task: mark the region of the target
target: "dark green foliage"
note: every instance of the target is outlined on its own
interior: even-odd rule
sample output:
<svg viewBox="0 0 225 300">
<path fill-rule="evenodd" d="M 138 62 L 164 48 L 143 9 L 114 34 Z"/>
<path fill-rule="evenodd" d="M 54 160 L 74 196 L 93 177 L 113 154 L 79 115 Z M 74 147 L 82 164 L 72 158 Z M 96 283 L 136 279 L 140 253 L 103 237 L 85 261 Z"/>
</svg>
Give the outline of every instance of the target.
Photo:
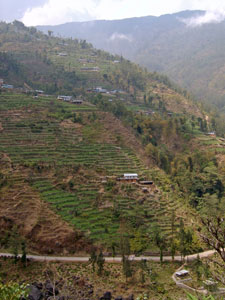
<svg viewBox="0 0 225 300">
<path fill-rule="evenodd" d="M 100 277 L 101 276 L 103 272 L 105 259 L 104 259 L 102 251 L 100 251 L 99 255 L 97 257 L 96 263 L 98 268 L 97 273 Z"/>
<path fill-rule="evenodd" d="M 20 237 L 18 231 L 16 227 L 13 227 L 12 231 L 10 235 L 10 246 L 12 250 L 12 252 L 14 256 L 14 263 L 16 264 L 18 260 L 18 255 L 21 243 Z"/>
<path fill-rule="evenodd" d="M 129 257 L 125 255 L 122 256 L 123 271 L 124 275 L 126 278 L 126 280 L 133 275 L 132 274 L 131 264 L 129 260 Z"/>
<path fill-rule="evenodd" d="M 22 253 L 21 260 L 22 263 L 24 267 L 26 267 L 27 259 L 26 243 L 25 241 L 22 241 L 21 246 Z"/>
<path fill-rule="evenodd" d="M 91 253 L 91 255 L 89 261 L 91 263 L 93 272 L 95 272 L 95 266 L 97 261 L 97 257 L 95 249 L 93 249 Z"/>
<path fill-rule="evenodd" d="M 153 238 L 155 245 L 159 248 L 160 252 L 160 261 L 162 265 L 163 259 L 163 250 L 167 249 L 166 248 L 166 239 L 161 233 L 158 227 L 155 227 L 154 232 Z"/>
</svg>

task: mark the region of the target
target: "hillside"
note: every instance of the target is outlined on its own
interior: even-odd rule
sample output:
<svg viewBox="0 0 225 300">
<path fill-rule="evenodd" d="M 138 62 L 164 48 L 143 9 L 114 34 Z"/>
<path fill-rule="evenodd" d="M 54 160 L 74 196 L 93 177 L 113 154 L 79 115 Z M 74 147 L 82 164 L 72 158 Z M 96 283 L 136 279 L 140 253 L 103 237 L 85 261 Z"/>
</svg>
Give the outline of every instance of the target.
<svg viewBox="0 0 225 300">
<path fill-rule="evenodd" d="M 41 34 L 34 28 L 27 28 L 21 23 L 15 20 L 14 24 L 0 23 L 0 59 L 1 63 L 0 72 L 0 76 L 7 82 L 15 85 L 15 87 L 43 90 L 46 94 L 63 94 L 68 93 L 77 97 L 84 94 L 89 90 L 99 86 L 109 91 L 112 90 L 117 91 L 111 96 L 134 103 L 144 104 L 144 100 L 147 101 L 155 102 L 156 107 L 162 105 L 169 111 L 180 113 L 186 112 L 199 117 L 203 117 L 199 107 L 195 105 L 186 92 L 176 87 L 164 76 L 154 73 L 149 73 L 138 66 L 118 56 L 113 56 L 108 53 L 95 49 L 84 40 L 72 39 L 62 39 Z"/>
<path fill-rule="evenodd" d="M 202 11 L 185 11 L 178 13 L 156 17 L 151 16 L 147 17 L 110 21 L 98 21 L 75 23 L 71 23 L 55 26 L 39 26 L 38 28 L 45 32 L 49 29 L 53 31 L 55 35 L 60 34 L 61 36 L 74 37 L 85 39 L 96 47 L 110 52 L 116 54 L 121 54 L 125 57 L 147 68 L 151 71 L 155 71 L 166 74 L 173 80 L 184 88 L 189 90 L 201 100 L 206 100 L 210 103 L 216 103 L 220 109 L 224 109 L 224 59 L 225 47 L 223 35 L 225 22 L 208 24 L 202 26 L 192 27 L 186 25 L 181 19 L 187 20 L 205 13 Z"/>
<path fill-rule="evenodd" d="M 58 38 L 38 32 L 33 28 L 26 28 L 20 21 L 13 24 L 1 24 L 0 38 L 1 62 L 0 76 L 7 84 L 14 84 L 14 88 L 2 87 L 0 97 L 0 186 L 1 198 L 0 222 L 1 226 L 0 239 L 1 247 L 7 249 L 11 247 L 12 240 L 17 236 L 26 240 L 30 251 L 46 253 L 68 253 L 89 252 L 95 247 L 110 251 L 121 252 L 121 239 L 128 238 L 132 252 L 137 254 L 147 251 L 155 252 L 160 251 L 163 245 L 155 242 L 155 235 L 164 241 L 163 248 L 171 252 L 175 244 L 179 252 L 181 229 L 189 236 L 186 252 L 190 253 L 201 250 L 202 246 L 197 238 L 198 218 L 204 208 L 208 210 L 210 199 L 213 205 L 224 202 L 224 140 L 208 132 L 215 129 L 214 119 L 191 100 L 187 92 L 173 86 L 167 78 L 154 73 L 149 73 L 138 66 L 120 57 L 95 49 L 85 41 Z M 139 180 L 134 182 L 117 180 L 127 173 L 138 174 Z M 56 98 L 60 93 L 73 96 L 68 102 Z M 74 98 L 80 101 L 74 103 Z"/>
</svg>

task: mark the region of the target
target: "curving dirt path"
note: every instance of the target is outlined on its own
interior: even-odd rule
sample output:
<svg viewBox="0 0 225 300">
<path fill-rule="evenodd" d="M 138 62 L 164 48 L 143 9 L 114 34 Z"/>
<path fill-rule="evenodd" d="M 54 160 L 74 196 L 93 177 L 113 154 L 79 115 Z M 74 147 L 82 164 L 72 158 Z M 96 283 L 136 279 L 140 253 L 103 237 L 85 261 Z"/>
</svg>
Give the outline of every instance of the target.
<svg viewBox="0 0 225 300">
<path fill-rule="evenodd" d="M 32 260 L 41 262 L 45 261 L 50 262 L 88 262 L 90 257 L 89 256 L 83 257 L 69 257 L 49 256 L 27 255 L 27 258 Z M 216 251 L 214 250 L 209 250 L 204 252 L 186 256 L 184 261 L 191 261 L 197 259 L 198 254 L 200 258 L 205 258 L 213 255 Z M 144 260 L 151 261 L 160 262 L 160 257 L 158 256 L 140 256 L 136 257 L 135 255 L 130 255 L 129 258 L 130 261 L 139 261 Z M 105 262 L 112 263 L 119 263 L 122 261 L 122 257 L 105 257 Z M 10 253 L 0 253 L 0 257 L 14 257 L 14 255 Z M 164 256 L 162 261 L 172 261 L 172 260 L 171 256 Z M 183 261 L 180 256 L 175 256 L 173 261 Z M 21 257 L 21 254 L 17 256 Z"/>
</svg>

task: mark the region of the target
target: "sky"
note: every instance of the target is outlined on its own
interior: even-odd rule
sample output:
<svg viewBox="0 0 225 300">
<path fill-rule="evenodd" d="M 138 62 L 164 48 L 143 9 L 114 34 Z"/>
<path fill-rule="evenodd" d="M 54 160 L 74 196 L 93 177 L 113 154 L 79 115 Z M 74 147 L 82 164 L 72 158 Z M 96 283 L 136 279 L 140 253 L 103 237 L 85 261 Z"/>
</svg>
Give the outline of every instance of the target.
<svg viewBox="0 0 225 300">
<path fill-rule="evenodd" d="M 203 10 L 207 11 L 205 15 L 196 19 L 191 19 L 186 21 L 187 26 L 198 26 L 210 22 L 219 22 L 225 19 L 225 0 L 165 0 L 62 0 L 0 0 L 0 20 L 10 22 L 16 19 L 22 21 L 26 26 L 47 25 L 55 25 L 75 21 L 86 21 L 100 19 L 119 19 L 144 16 L 150 15 L 157 16 L 164 14 L 178 12 L 184 10 Z"/>
</svg>

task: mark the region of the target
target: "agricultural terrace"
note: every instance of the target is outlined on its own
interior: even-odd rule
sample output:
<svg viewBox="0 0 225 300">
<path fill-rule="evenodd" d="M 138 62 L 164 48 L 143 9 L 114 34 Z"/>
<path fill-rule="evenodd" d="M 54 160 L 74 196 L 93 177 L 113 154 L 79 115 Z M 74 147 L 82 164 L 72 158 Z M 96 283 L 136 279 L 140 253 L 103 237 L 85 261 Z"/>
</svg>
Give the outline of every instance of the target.
<svg viewBox="0 0 225 300">
<path fill-rule="evenodd" d="M 97 112 L 96 107 L 87 103 L 78 106 L 60 101 L 50 97 L 44 97 L 34 98 L 26 95 L 8 94 L 2 94 L 0 100 L 0 122 L 1 126 L 0 143 L 0 153 L 6 157 L 11 164 L 10 174 L 17 173 L 14 177 L 14 182 L 11 187 L 22 188 L 25 181 L 47 203 L 66 221 L 81 231 L 85 232 L 87 236 L 97 243 L 110 247 L 119 240 L 121 230 L 126 230 L 132 237 L 134 246 L 137 238 L 142 239 L 144 248 L 152 248 L 152 232 L 156 226 L 168 239 L 178 226 L 179 218 L 175 218 L 174 229 L 170 228 L 173 211 L 182 216 L 182 206 L 170 190 L 164 193 L 155 186 L 149 187 L 143 191 L 143 186 L 137 183 L 133 184 L 115 181 L 117 177 L 124 173 L 138 173 L 141 179 L 151 179 L 154 171 L 146 168 L 144 164 L 136 154 L 132 145 L 128 146 L 123 143 L 123 139 L 118 137 L 101 123 L 101 112 Z M 29 196 L 25 190 L 23 194 L 24 199 Z M 132 251 L 136 251 L 135 246 Z"/>
</svg>

